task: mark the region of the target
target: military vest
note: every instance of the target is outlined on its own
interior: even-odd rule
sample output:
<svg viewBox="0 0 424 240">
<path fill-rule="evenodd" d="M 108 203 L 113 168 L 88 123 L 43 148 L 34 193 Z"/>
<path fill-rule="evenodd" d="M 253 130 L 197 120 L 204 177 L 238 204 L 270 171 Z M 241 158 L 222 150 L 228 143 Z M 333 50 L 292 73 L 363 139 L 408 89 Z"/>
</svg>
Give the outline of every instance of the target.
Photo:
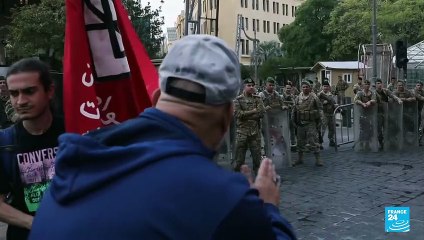
<svg viewBox="0 0 424 240">
<path fill-rule="evenodd" d="M 279 96 L 278 92 L 274 91 L 274 92 L 270 94 L 268 91 L 265 90 L 261 92 L 264 96 L 263 102 L 265 107 L 266 106 L 277 107 L 277 106 L 282 107 L 281 102 L 280 96 Z"/>
<path fill-rule="evenodd" d="M 335 109 L 335 103 L 333 99 L 333 95 L 329 91 L 327 94 L 323 91 L 321 91 L 318 96 L 321 101 L 323 105 L 323 112 L 327 115 L 333 114 Z M 326 101 L 328 102 L 324 104 L 324 101 Z"/>
<path fill-rule="evenodd" d="M 401 92 L 397 90 L 394 93 L 397 97 L 402 98 L 408 98 L 413 97 L 413 96 L 410 91 L 406 90 L 405 90 Z"/>
<path fill-rule="evenodd" d="M 304 122 L 309 122 L 318 120 L 320 118 L 319 109 L 317 101 L 319 101 L 315 94 L 310 93 L 308 97 L 304 98 L 303 92 L 297 97 L 296 102 L 296 112 L 297 116 L 296 117 L 301 123 Z"/>
<path fill-rule="evenodd" d="M 376 90 L 376 94 L 377 100 L 379 103 L 382 102 L 388 102 L 389 98 L 387 93 L 383 90 L 385 89 L 382 89 L 379 91 L 380 90 Z"/>
<path fill-rule="evenodd" d="M 358 98 L 361 102 L 365 103 L 373 99 L 372 98 L 372 97 L 374 93 L 370 91 L 368 92 L 371 94 L 367 95 L 366 95 L 365 91 L 361 91 L 359 94 Z"/>
</svg>

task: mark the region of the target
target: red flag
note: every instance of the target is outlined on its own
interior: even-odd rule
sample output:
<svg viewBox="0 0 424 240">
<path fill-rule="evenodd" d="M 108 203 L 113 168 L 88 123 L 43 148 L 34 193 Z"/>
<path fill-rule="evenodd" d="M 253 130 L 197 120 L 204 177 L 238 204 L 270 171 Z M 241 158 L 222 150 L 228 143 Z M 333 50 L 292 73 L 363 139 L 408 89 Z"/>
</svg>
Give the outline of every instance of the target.
<svg viewBox="0 0 424 240">
<path fill-rule="evenodd" d="M 66 0 L 66 24 L 64 62 L 64 107 L 66 128 L 67 132 L 82 133 L 107 125 L 116 124 L 136 116 L 146 108 L 152 105 L 151 100 L 152 94 L 158 87 L 158 75 L 135 31 L 120 0 Z"/>
</svg>

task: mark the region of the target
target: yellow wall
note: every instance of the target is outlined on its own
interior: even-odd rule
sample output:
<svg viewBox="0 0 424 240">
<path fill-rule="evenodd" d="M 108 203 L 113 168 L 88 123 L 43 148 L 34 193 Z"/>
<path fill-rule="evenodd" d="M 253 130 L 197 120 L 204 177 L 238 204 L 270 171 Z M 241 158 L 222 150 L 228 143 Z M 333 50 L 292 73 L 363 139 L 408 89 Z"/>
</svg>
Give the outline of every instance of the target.
<svg viewBox="0 0 424 240">
<path fill-rule="evenodd" d="M 353 101 L 354 94 L 353 91 L 353 86 L 357 83 L 358 75 L 358 70 L 346 69 L 326 69 L 327 71 L 331 71 L 331 74 L 330 83 L 332 86 L 336 86 L 338 80 L 338 76 L 343 76 L 343 74 L 352 74 L 352 82 L 350 83 L 348 83 L 349 87 L 346 91 L 345 94 L 346 97 L 351 97 Z M 321 70 L 323 70 L 323 68 L 320 68 L 316 73 L 319 80 L 322 82 L 323 78 L 322 80 Z"/>
<path fill-rule="evenodd" d="M 246 34 L 253 39 L 254 34 L 253 29 L 253 19 L 259 19 L 259 30 L 257 33 L 257 38 L 260 42 L 269 41 L 275 41 L 279 42 L 278 35 L 278 28 L 275 34 L 274 31 L 274 21 L 281 29 L 286 24 L 293 22 L 295 18 L 292 14 L 292 10 L 300 5 L 305 0 L 268 0 L 269 4 L 269 11 L 263 11 L 263 0 L 258 0 L 258 10 L 252 8 L 252 0 L 247 0 L 247 7 L 241 7 L 241 0 L 220 0 L 219 5 L 218 36 L 225 41 L 231 48 L 235 49 L 236 41 L 237 15 L 241 14 L 248 19 L 248 29 L 246 29 Z M 202 17 L 207 18 L 216 18 L 216 9 L 214 9 L 214 0 L 205 0 L 201 0 L 202 5 Z M 210 21 L 203 19 L 201 22 L 201 33 L 214 35 L 215 33 L 211 31 Z M 244 64 L 250 64 L 250 54 L 241 55 L 241 46 L 240 49 L 241 62 Z M 263 21 L 269 21 L 269 32 L 264 33 Z M 288 16 L 283 15 L 282 4 L 288 5 Z M 193 19 L 197 19 L 197 1 L 196 1 L 193 13 Z M 273 12 L 273 2 L 278 3 L 278 14 Z M 178 26 L 185 23 L 181 22 L 181 16 L 177 21 L 177 31 L 183 28 Z M 253 52 L 253 41 L 249 41 L 249 51 Z M 243 32 L 241 34 L 241 39 L 247 39 Z M 211 1 L 212 1 L 212 10 L 210 6 Z"/>
</svg>

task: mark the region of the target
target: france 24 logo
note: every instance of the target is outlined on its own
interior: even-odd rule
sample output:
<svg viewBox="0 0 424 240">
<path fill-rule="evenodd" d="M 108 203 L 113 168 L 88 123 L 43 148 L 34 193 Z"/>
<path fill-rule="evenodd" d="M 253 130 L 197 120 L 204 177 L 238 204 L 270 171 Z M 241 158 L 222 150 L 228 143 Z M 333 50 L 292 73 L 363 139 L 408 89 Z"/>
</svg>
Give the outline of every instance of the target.
<svg viewBox="0 0 424 240">
<path fill-rule="evenodd" d="M 408 207 L 385 207 L 385 231 L 388 232 L 409 232 L 410 230 L 410 208 Z"/>
</svg>

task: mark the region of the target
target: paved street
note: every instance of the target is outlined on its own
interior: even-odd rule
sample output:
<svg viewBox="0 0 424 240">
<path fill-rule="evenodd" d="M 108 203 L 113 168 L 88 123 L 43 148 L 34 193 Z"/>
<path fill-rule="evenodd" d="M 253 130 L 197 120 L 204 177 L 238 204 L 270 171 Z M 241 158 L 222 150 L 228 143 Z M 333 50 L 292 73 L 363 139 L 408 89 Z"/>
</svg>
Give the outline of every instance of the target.
<svg viewBox="0 0 424 240">
<path fill-rule="evenodd" d="M 316 168 L 313 154 L 305 154 L 305 164 L 291 168 L 286 167 L 279 171 L 282 178 L 280 210 L 283 214 L 293 225 L 299 239 L 310 240 L 380 240 L 409 240 L 423 239 L 424 233 L 424 177 L 422 173 L 424 169 L 424 147 L 416 148 L 407 153 L 354 153 L 351 144 L 340 147 L 338 154 L 333 149 L 326 149 L 321 153 L 325 166 Z M 390 206 L 401 206 L 410 207 L 411 231 L 407 233 L 385 233 L 384 222 L 384 208 Z M 297 160 L 297 153 L 292 153 L 293 160 Z M 220 161 L 223 166 L 229 167 L 228 163 Z M 247 163 L 252 164 L 248 159 Z"/>
<path fill-rule="evenodd" d="M 280 173 L 283 179 L 282 188 L 282 199 L 280 207 L 281 211 L 295 227 L 299 239 L 311 240 L 316 239 L 392 239 L 420 239 L 424 234 L 424 176 L 422 172 L 424 168 L 423 156 L 424 148 L 415 149 L 409 153 L 354 153 L 350 148 L 346 147 L 336 154 L 333 150 L 327 150 L 322 154 L 326 165 L 321 168 L 315 167 L 312 153 L 306 156 L 304 165 L 283 169 Z M 388 206 L 403 206 L 410 207 L 411 215 L 411 231 L 407 233 L 385 233 L 384 224 L 384 209 Z M 295 159 L 297 154 L 292 154 Z"/>
</svg>

